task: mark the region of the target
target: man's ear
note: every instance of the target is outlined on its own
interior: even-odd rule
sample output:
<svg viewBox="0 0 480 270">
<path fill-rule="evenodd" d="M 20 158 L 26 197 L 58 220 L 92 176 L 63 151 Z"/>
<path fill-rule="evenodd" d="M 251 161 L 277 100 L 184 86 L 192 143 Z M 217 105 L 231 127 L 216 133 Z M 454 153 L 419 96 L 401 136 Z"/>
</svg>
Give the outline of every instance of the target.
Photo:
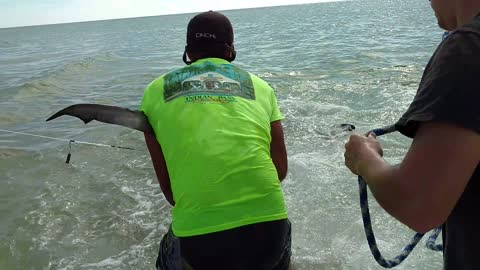
<svg viewBox="0 0 480 270">
<path fill-rule="evenodd" d="M 185 64 L 190 65 L 192 62 L 189 56 L 188 57 L 187 48 L 189 46 L 186 46 L 185 49 L 182 59 Z"/>
<path fill-rule="evenodd" d="M 226 59 L 230 62 L 234 61 L 236 57 L 236 51 L 233 45 L 233 44 L 230 46 L 229 59 Z"/>
</svg>

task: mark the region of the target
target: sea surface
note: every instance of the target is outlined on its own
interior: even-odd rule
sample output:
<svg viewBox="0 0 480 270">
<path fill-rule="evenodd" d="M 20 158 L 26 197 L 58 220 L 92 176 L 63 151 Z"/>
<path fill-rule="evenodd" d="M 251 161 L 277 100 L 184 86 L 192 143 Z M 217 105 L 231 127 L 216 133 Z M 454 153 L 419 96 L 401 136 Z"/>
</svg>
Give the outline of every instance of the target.
<svg viewBox="0 0 480 270">
<path fill-rule="evenodd" d="M 70 147 L 67 142 L 0 131 L 0 269 L 153 269 L 161 236 L 166 232 L 171 220 L 171 208 L 162 195 L 141 133 L 125 128 L 96 122 L 86 125 L 78 119 L 66 116 L 48 123 L 44 120 L 58 110 L 75 103 L 99 103 L 138 109 L 145 86 L 157 77 L 184 65 L 181 59 L 185 44 L 186 26 L 193 14 L 165 16 L 18 28 L 0 29 L 0 129 L 63 139 L 131 147 L 137 150 L 128 150 L 72 143 L 70 164 L 64 163 Z M 226 11 L 235 29 L 235 44 L 238 54 L 234 63 L 266 80 L 276 90 L 281 110 L 286 116 L 284 124 L 289 161 L 289 172 L 283 186 L 293 227 L 293 254 L 292 269 L 380 269 L 370 253 L 363 230 L 356 177 L 344 166 L 343 149 L 349 133 L 337 128 L 342 123 L 353 123 L 359 133 L 394 123 L 406 109 L 414 96 L 425 65 L 443 36 L 428 1 L 408 0 L 354 0 L 302 5 Z M 395 257 L 415 233 L 385 213 L 370 195 L 372 222 L 382 254 L 387 258 Z M 442 269 L 442 254 L 426 249 L 423 240 L 399 269 Z M 397 134 L 380 137 L 388 162 L 400 162 L 412 140 Z"/>
</svg>

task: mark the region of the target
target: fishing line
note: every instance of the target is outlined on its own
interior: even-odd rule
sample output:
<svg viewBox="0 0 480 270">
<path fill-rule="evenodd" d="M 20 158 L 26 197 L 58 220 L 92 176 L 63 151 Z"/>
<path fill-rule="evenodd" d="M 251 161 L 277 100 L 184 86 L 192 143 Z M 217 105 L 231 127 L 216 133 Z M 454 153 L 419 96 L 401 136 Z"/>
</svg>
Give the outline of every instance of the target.
<svg viewBox="0 0 480 270">
<path fill-rule="evenodd" d="M 67 156 L 66 163 L 69 164 L 71 156 L 71 144 L 74 143 L 88 145 L 102 147 L 119 148 L 117 149 L 133 150 L 137 151 L 139 150 L 129 147 L 111 145 L 98 143 L 94 143 L 76 140 L 70 139 L 65 139 L 47 136 L 29 133 L 23 132 L 13 131 L 4 129 L 0 129 L 1 132 L 5 132 L 8 133 L 21 135 L 35 137 L 52 140 L 62 141 L 64 142 L 68 142 L 68 152 Z"/>
</svg>

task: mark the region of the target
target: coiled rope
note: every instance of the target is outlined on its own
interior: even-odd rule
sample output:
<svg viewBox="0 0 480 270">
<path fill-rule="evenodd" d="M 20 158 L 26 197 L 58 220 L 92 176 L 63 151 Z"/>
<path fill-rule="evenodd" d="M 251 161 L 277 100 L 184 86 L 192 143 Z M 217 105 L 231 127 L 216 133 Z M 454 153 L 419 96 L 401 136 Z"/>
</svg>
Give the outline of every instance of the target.
<svg viewBox="0 0 480 270">
<path fill-rule="evenodd" d="M 382 266 L 386 268 L 392 268 L 403 262 L 409 255 L 424 235 L 423 233 L 416 233 L 408 245 L 402 250 L 401 254 L 390 260 L 386 260 L 381 254 L 376 243 L 375 235 L 372 228 L 368 204 L 367 185 L 364 179 L 360 175 L 358 178 L 360 198 L 360 202 L 364 227 L 367 240 L 372 254 L 376 261 Z M 435 228 L 426 243 L 427 248 L 437 251 L 441 251 L 443 248 L 442 244 L 435 244 L 437 238 L 442 228 L 440 227 Z M 377 136 L 381 136 L 396 131 L 395 125 L 385 127 L 372 130 L 367 134 L 373 133 Z"/>
</svg>

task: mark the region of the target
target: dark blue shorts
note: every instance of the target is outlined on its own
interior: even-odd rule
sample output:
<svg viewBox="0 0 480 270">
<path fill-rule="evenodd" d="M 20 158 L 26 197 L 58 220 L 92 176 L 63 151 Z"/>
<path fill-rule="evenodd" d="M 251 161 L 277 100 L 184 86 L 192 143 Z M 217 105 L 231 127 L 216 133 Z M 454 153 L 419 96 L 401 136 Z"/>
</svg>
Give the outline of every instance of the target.
<svg viewBox="0 0 480 270">
<path fill-rule="evenodd" d="M 291 250 L 291 225 L 288 219 L 253 224 L 219 232 L 196 236 L 179 238 L 174 236 L 171 227 L 161 240 L 159 253 L 156 264 L 157 269 L 166 270 L 202 270 L 206 269 L 211 270 L 223 270 L 227 269 L 232 270 L 287 270 L 290 264 Z"/>
</svg>

